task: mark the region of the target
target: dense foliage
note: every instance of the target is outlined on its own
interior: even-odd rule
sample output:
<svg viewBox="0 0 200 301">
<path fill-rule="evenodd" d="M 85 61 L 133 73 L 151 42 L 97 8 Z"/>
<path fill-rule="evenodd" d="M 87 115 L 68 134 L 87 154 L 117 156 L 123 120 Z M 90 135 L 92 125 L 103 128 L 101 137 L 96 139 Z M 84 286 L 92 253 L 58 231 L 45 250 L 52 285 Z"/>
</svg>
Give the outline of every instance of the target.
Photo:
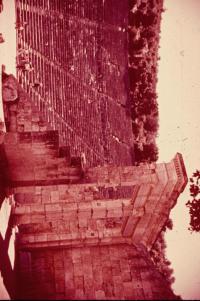
<svg viewBox="0 0 200 301">
<path fill-rule="evenodd" d="M 158 54 L 161 14 L 163 11 L 163 1 L 151 0 L 146 1 L 130 0 L 129 21 L 129 75 L 131 91 L 128 105 L 130 114 L 132 118 L 132 127 L 135 138 L 134 153 L 136 163 L 145 162 L 155 162 L 158 158 L 158 150 L 155 140 L 157 136 L 159 126 L 157 94 L 156 95 L 157 73 L 157 63 L 159 59 Z M 164 237 L 166 229 L 172 229 L 173 226 L 171 218 L 166 223 L 150 252 L 152 260 L 162 275 L 166 278 L 167 282 L 171 285 L 175 280 L 173 276 L 173 270 L 170 262 L 166 257 L 166 245 Z M 180 299 L 178 295 L 176 299 Z"/>
<path fill-rule="evenodd" d="M 173 275 L 173 269 L 169 266 L 171 266 L 171 262 L 166 258 L 166 245 L 164 237 L 165 233 L 167 229 L 172 230 L 173 226 L 172 220 L 170 219 L 168 219 L 159 236 L 153 246 L 153 247 L 150 252 L 151 257 L 154 263 L 157 267 L 161 274 L 164 275 L 165 278 L 167 282 L 171 285 L 175 280 L 174 276 Z"/>
<path fill-rule="evenodd" d="M 158 149 L 152 145 L 156 145 L 155 140 L 158 130 L 158 107 L 156 91 L 157 75 L 157 62 L 159 59 L 158 54 L 159 38 L 161 14 L 163 10 L 163 5 L 162 1 L 158 1 L 152 0 L 144 2 L 141 2 L 137 0 L 130 0 L 129 15 L 129 75 L 131 92 L 128 105 L 129 111 L 133 121 L 133 131 L 135 138 L 135 158 L 136 162 L 147 161 L 156 161 L 158 158 Z"/>
<path fill-rule="evenodd" d="M 192 198 L 193 199 L 189 200 L 188 201 L 186 204 L 187 207 L 189 207 L 190 219 L 190 225 L 189 230 L 197 232 L 200 232 L 200 197 L 199 199 L 200 191 L 200 170 L 195 170 L 197 171 L 193 173 L 193 175 L 190 179 L 190 195 Z"/>
<path fill-rule="evenodd" d="M 135 154 L 135 158 L 136 162 L 147 162 L 151 163 L 152 162 L 156 162 L 158 158 L 158 149 L 155 143 L 151 143 L 149 144 L 144 144 L 143 146 L 143 150 L 140 150 L 137 144 L 135 146 L 135 150 L 134 148 Z"/>
</svg>

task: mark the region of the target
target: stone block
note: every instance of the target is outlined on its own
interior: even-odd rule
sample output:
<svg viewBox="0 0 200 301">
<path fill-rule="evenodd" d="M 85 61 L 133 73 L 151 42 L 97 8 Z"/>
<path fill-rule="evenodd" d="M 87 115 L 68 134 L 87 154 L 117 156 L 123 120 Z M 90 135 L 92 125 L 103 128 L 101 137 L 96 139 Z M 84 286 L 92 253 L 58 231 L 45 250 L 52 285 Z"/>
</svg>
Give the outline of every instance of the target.
<svg viewBox="0 0 200 301">
<path fill-rule="evenodd" d="M 71 289 L 65 288 L 65 295 L 68 301 L 69 300 L 74 300 L 76 294 L 76 290 L 75 289 Z"/>
<path fill-rule="evenodd" d="M 35 242 L 44 242 L 48 240 L 47 238 L 47 234 L 43 233 L 42 234 L 38 233 L 40 234 L 35 235 Z"/>
<path fill-rule="evenodd" d="M 31 212 L 31 207 L 27 205 L 28 206 L 23 205 L 25 206 L 21 206 L 15 207 L 14 212 L 16 214 L 30 214 Z"/>
<path fill-rule="evenodd" d="M 22 204 L 24 201 L 24 193 L 15 193 L 14 196 L 15 202 L 18 203 Z"/>
<path fill-rule="evenodd" d="M 146 299 L 151 299 L 149 300 L 153 299 L 153 295 L 151 286 L 149 282 L 150 281 L 147 281 L 143 280 L 142 282 L 142 286 L 144 293 L 144 295 Z"/>
<path fill-rule="evenodd" d="M 98 300 L 106 300 L 107 299 L 105 295 L 105 292 L 102 290 L 98 290 L 96 291 L 95 292 L 95 298 Z"/>
<path fill-rule="evenodd" d="M 120 261 L 120 265 L 122 272 L 130 272 L 130 267 L 129 260 L 126 258 L 121 258 Z"/>
<path fill-rule="evenodd" d="M 93 200 L 93 192 L 92 191 L 90 192 L 84 192 L 83 196 L 85 201 L 88 202 L 89 202 Z"/>
<path fill-rule="evenodd" d="M 11 145 L 12 144 L 16 145 L 18 141 L 18 133 L 7 132 L 4 139 L 4 143 L 7 144 Z"/>
<path fill-rule="evenodd" d="M 122 284 L 123 283 L 116 284 L 114 281 L 114 294 L 116 299 L 120 300 L 124 300 L 124 288 Z"/>
<path fill-rule="evenodd" d="M 54 202 L 56 203 L 59 202 L 59 192 L 57 191 L 51 191 L 50 193 L 51 203 L 55 203 Z"/>
<path fill-rule="evenodd" d="M 53 204 L 45 204 L 45 210 L 47 213 L 50 212 L 62 212 L 62 205 L 58 203 L 57 204 L 55 203 Z"/>
<path fill-rule="evenodd" d="M 63 212 L 62 217 L 63 215 L 63 219 L 73 220 L 77 220 L 78 215 L 77 212 L 78 211 L 71 211 L 67 212 Z"/>
<path fill-rule="evenodd" d="M 74 276 L 80 277 L 83 276 L 83 272 L 82 265 L 78 263 L 74 263 L 73 267 L 74 269 Z"/>
<path fill-rule="evenodd" d="M 42 203 L 46 204 L 47 203 L 51 203 L 51 197 L 50 193 L 44 190 L 42 190 Z"/>
<path fill-rule="evenodd" d="M 106 210 L 106 201 L 102 201 L 100 200 L 98 201 L 93 201 L 92 204 L 92 208 L 94 212 L 100 210 Z"/>
<path fill-rule="evenodd" d="M 55 285 L 56 285 L 55 289 L 56 287 L 56 292 L 59 293 L 64 293 L 65 291 L 65 285 L 64 281 L 56 281 Z"/>
<path fill-rule="evenodd" d="M 132 203 L 130 198 L 128 199 L 121 199 L 123 210 L 126 208 L 129 208 L 130 205 L 131 207 Z"/>
<path fill-rule="evenodd" d="M 86 218 L 80 218 L 79 216 L 78 220 L 79 228 L 87 228 L 88 224 L 88 219 Z"/>
<path fill-rule="evenodd" d="M 84 292 L 84 290 L 82 289 L 76 289 L 75 298 L 77 300 L 85 300 L 86 298 Z"/>
<path fill-rule="evenodd" d="M 134 299 L 134 294 L 133 283 L 131 282 L 123 282 L 124 293 L 125 299 L 132 300 Z"/>
<path fill-rule="evenodd" d="M 60 236 L 58 234 L 50 233 L 52 234 L 47 234 L 47 241 L 59 241 L 60 240 Z"/>
<path fill-rule="evenodd" d="M 96 219 L 88 219 L 88 229 L 90 229 L 94 231 L 97 231 L 97 223 Z"/>
<path fill-rule="evenodd" d="M 30 206 L 31 210 L 30 208 L 31 211 L 31 214 L 42 212 L 44 212 L 44 205 L 40 204 L 35 204 Z"/>
<path fill-rule="evenodd" d="M 55 259 L 54 260 L 54 265 L 55 269 L 64 269 L 64 262 L 61 256 L 59 258 Z M 64 282 L 63 280 L 63 284 L 64 286 Z"/>
<path fill-rule="evenodd" d="M 41 156 L 46 154 L 47 152 L 47 151 L 44 146 L 40 146 L 42 147 L 38 146 L 36 147 L 35 145 L 32 149 L 32 153 L 35 155 L 40 155 Z"/>
<path fill-rule="evenodd" d="M 137 208 L 145 206 L 146 201 L 147 203 L 148 196 L 146 196 L 138 195 L 135 200 L 133 204 L 134 204 L 134 208 Z"/>
<path fill-rule="evenodd" d="M 132 236 L 132 235 L 139 220 L 139 218 L 133 216 L 129 216 L 131 217 L 128 217 L 126 222 L 125 222 L 123 226 L 122 231 L 123 236 L 129 237 L 127 236 Z"/>
<path fill-rule="evenodd" d="M 142 186 L 141 184 L 138 192 L 137 195 L 140 196 L 148 196 L 150 193 L 152 189 L 153 188 L 151 184 L 142 184 Z"/>
<path fill-rule="evenodd" d="M 120 276 L 121 274 L 121 270 L 120 266 L 119 261 L 115 262 L 114 264 L 113 260 L 111 263 L 112 273 L 113 276 Z"/>
<path fill-rule="evenodd" d="M 122 213 L 124 218 L 125 218 L 132 215 L 133 209 L 133 204 L 132 206 L 126 207 L 123 208 Z"/>
<path fill-rule="evenodd" d="M 92 210 L 91 209 L 87 210 L 80 210 L 82 211 L 78 210 L 78 218 L 81 219 L 87 219 L 91 218 L 92 214 Z"/>
<path fill-rule="evenodd" d="M 34 195 L 33 203 L 41 204 L 42 202 L 42 196 L 40 195 Z"/>
<path fill-rule="evenodd" d="M 35 167 L 34 169 L 34 177 L 36 181 L 46 180 L 46 171 L 44 170 L 38 171 Z"/>
<path fill-rule="evenodd" d="M 71 211 L 76 212 L 78 208 L 78 207 L 77 203 L 73 202 L 73 203 L 62 204 L 63 212 L 65 213 Z"/>
<path fill-rule="evenodd" d="M 34 213 L 36 214 L 31 215 L 31 222 L 34 223 L 39 223 L 45 221 L 45 215 L 41 213 L 42 214 L 38 213 Z"/>
<path fill-rule="evenodd" d="M 132 215 L 136 217 L 143 217 L 146 211 L 146 206 L 145 208 L 143 207 L 136 207 L 138 208 L 133 208 L 131 216 Z"/>
<path fill-rule="evenodd" d="M 50 222 L 55 221 L 62 220 L 63 218 L 62 212 L 48 211 L 50 212 L 46 212 L 45 219 L 47 221 L 52 221 Z"/>
<path fill-rule="evenodd" d="M 70 220 L 70 231 L 71 233 L 79 231 L 78 230 L 78 220 L 76 219 L 72 220 Z"/>
<path fill-rule="evenodd" d="M 60 233 L 59 235 L 59 239 L 62 240 L 71 240 L 72 238 L 72 237 L 71 233 Z"/>
<path fill-rule="evenodd" d="M 18 139 L 19 143 L 26 143 L 31 144 L 32 142 L 32 133 L 30 132 L 24 132 L 22 133 L 18 133 Z"/>
<path fill-rule="evenodd" d="M 151 181 L 151 183 L 155 184 L 158 183 L 158 176 L 156 174 L 152 174 L 150 175 Z"/>
<path fill-rule="evenodd" d="M 87 284 L 85 287 L 85 292 L 86 300 L 94 300 L 95 298 L 95 292 L 93 286 L 87 287 Z"/>
<path fill-rule="evenodd" d="M 112 237 L 113 236 L 112 231 L 112 229 L 108 229 L 107 228 L 103 229 L 103 237 Z"/>
<path fill-rule="evenodd" d="M 107 209 L 107 218 L 122 217 L 123 216 L 122 212 L 122 208 L 112 209 L 108 208 L 110 209 Z"/>
<path fill-rule="evenodd" d="M 72 249 L 72 255 L 71 253 L 72 261 L 73 263 L 77 263 L 81 262 L 81 252 L 80 248 L 76 248 Z"/>
<path fill-rule="evenodd" d="M 101 208 L 103 209 L 93 209 L 92 218 L 96 219 L 105 218 L 107 213 L 106 208 Z"/>
<path fill-rule="evenodd" d="M 134 291 L 134 295 L 136 300 L 145 300 L 144 292 L 142 288 L 135 288 Z M 154 295 L 153 298 L 154 300 L 158 300 L 157 299 Z"/>
<path fill-rule="evenodd" d="M 105 220 L 103 219 L 95 219 L 97 228 L 99 230 L 103 230 L 105 226 Z"/>
<path fill-rule="evenodd" d="M 98 232 L 96 231 L 87 230 L 85 233 L 85 237 L 88 238 L 98 238 Z"/>
<path fill-rule="evenodd" d="M 91 202 L 81 202 L 79 203 L 78 204 L 78 208 L 79 212 L 89 210 L 87 211 L 91 210 L 92 206 Z"/>
<path fill-rule="evenodd" d="M 69 225 L 69 221 L 59 219 L 51 222 L 53 231 L 60 233 L 69 233 L 70 228 Z"/>
<path fill-rule="evenodd" d="M 20 240 L 19 238 L 20 244 L 22 244 L 33 243 L 35 240 L 35 235 L 21 235 Z"/>
<path fill-rule="evenodd" d="M 122 271 L 121 277 L 122 277 L 123 282 L 128 282 L 132 281 L 131 273 L 127 271 Z"/>
<path fill-rule="evenodd" d="M 31 223 L 31 215 L 27 214 L 29 215 L 25 214 L 27 215 L 14 215 L 14 219 L 16 224 L 27 224 Z"/>
<path fill-rule="evenodd" d="M 103 280 L 104 282 L 108 282 L 112 280 L 112 271 L 111 267 L 107 267 L 103 265 L 102 268 L 102 272 Z"/>
<path fill-rule="evenodd" d="M 115 209 L 122 208 L 122 201 L 119 199 L 115 200 L 106 200 L 105 203 L 106 204 L 106 208 L 108 209 L 112 208 L 110 209 Z"/>
<path fill-rule="evenodd" d="M 38 124 L 34 124 L 33 122 L 29 124 L 31 124 L 31 130 L 36 132 L 40 130 L 38 129 L 40 129 Z M 27 127 L 27 122 L 25 128 L 26 130 Z"/>
<path fill-rule="evenodd" d="M 102 273 L 101 266 L 95 266 L 95 270 L 93 267 L 93 281 L 94 289 L 97 290 L 102 290 L 103 286 L 103 278 Z"/>
<path fill-rule="evenodd" d="M 78 246 L 80 244 L 79 241 L 81 238 L 81 233 L 79 232 L 72 232 L 71 234 L 72 240 L 78 240 L 77 241 Z M 72 243 L 76 244 L 76 242 L 75 241 Z"/>
<path fill-rule="evenodd" d="M 140 282 L 137 278 L 133 278 L 133 285 L 134 291 L 138 289 L 142 289 L 143 288 L 142 284 L 142 282 L 140 279 Z"/>
</svg>

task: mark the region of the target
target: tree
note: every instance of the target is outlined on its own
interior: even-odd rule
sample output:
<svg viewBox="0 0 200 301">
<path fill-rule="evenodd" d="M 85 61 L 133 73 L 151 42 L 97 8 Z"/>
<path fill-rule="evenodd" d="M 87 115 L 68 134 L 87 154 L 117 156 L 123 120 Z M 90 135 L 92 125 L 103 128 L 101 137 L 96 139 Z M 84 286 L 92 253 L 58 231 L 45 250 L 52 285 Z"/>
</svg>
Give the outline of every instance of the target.
<svg viewBox="0 0 200 301">
<path fill-rule="evenodd" d="M 144 145 L 143 149 L 144 157 L 147 158 L 148 161 L 151 162 L 156 162 L 158 159 L 158 148 L 156 144 L 152 143 Z"/>
<path fill-rule="evenodd" d="M 173 228 L 173 222 L 171 218 L 169 218 L 166 222 L 163 228 L 163 231 L 166 231 L 168 228 L 168 230 L 172 230 Z"/>
<path fill-rule="evenodd" d="M 149 99 L 143 99 L 139 105 L 137 111 L 138 109 L 138 114 L 142 115 L 142 114 L 146 115 L 150 115 L 151 113 L 159 111 L 158 110 L 158 105 L 155 99 L 151 98 Z"/>
<path fill-rule="evenodd" d="M 147 144 L 143 145 L 143 150 L 140 149 L 136 144 L 134 149 L 135 151 L 135 161 L 138 162 L 156 162 L 158 158 L 158 150 L 157 146 L 153 143 L 149 143 L 151 144 Z"/>
<path fill-rule="evenodd" d="M 200 194 L 200 170 L 196 170 L 196 172 L 194 172 L 192 177 L 190 179 L 190 195 L 192 198 L 192 200 L 188 200 L 188 201 L 186 204 L 187 207 L 189 207 L 190 221 L 190 225 L 189 230 L 197 232 L 200 232 L 200 198 L 198 197 Z"/>
<path fill-rule="evenodd" d="M 146 120 L 144 124 L 145 131 L 146 130 L 152 132 L 157 133 L 158 129 L 158 119 L 149 115 L 147 115 Z"/>
</svg>

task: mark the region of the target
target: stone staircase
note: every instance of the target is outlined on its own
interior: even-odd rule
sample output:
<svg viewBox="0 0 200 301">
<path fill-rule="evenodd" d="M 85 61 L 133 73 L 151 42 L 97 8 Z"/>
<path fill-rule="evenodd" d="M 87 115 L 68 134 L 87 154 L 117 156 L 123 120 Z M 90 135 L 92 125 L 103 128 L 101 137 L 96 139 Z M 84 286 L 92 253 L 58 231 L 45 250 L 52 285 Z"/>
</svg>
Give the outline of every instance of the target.
<svg viewBox="0 0 200 301">
<path fill-rule="evenodd" d="M 36 109 L 34 105 L 29 99 L 27 95 L 21 88 L 17 81 L 13 76 L 9 76 L 3 83 L 4 91 L 3 95 L 5 116 L 5 120 L 7 131 L 4 142 L 6 154 L 9 162 L 9 173 L 12 186 L 21 185 L 48 185 L 58 183 L 74 183 L 80 181 L 82 174 L 81 158 L 71 157 L 68 145 L 64 147 L 59 147 L 59 138 L 58 131 L 54 130 L 46 123 L 44 121 L 40 112 Z M 11 98 L 10 95 L 15 95 L 15 99 Z"/>
</svg>

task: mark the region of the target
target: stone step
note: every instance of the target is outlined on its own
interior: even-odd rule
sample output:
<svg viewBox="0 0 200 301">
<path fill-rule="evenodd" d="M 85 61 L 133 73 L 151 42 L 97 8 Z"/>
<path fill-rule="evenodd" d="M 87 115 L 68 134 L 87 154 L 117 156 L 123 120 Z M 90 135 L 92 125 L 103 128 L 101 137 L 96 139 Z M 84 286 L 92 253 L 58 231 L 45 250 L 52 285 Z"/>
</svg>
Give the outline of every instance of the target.
<svg viewBox="0 0 200 301">
<path fill-rule="evenodd" d="M 59 148 L 59 157 L 62 158 L 70 158 L 70 147 L 68 146 L 62 146 L 60 147 Z"/>
<path fill-rule="evenodd" d="M 73 156 L 72 158 L 71 156 L 71 166 L 79 166 L 81 169 L 82 165 L 81 157 L 77 157 Z"/>
</svg>

